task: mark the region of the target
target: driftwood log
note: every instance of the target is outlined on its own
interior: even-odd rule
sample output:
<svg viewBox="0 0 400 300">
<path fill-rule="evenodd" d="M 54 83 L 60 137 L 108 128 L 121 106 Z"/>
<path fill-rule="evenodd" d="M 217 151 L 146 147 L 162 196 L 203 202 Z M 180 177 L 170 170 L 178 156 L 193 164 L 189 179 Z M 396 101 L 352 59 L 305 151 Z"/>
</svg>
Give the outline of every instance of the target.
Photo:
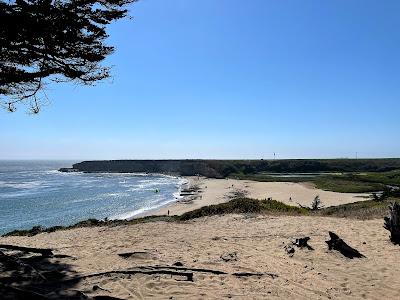
<svg viewBox="0 0 400 300">
<path fill-rule="evenodd" d="M 245 277 L 254 276 L 261 277 L 265 275 L 266 275 L 266 273 L 262 273 L 246 272 L 236 272 L 231 274 L 234 276 L 239 277 Z M 268 274 L 269 276 L 274 279 L 275 278 L 279 276 L 277 274 L 269 273 Z"/>
<path fill-rule="evenodd" d="M 101 276 L 105 276 L 109 275 L 118 274 L 126 275 L 143 274 L 151 275 L 160 274 L 175 276 L 185 277 L 185 281 L 193 282 L 194 273 L 205 273 L 217 275 L 231 275 L 237 277 L 246 277 L 255 276 L 259 277 L 264 276 L 270 276 L 273 280 L 279 276 L 277 274 L 271 273 L 259 272 L 255 273 L 251 272 L 243 272 L 227 273 L 227 272 L 218 270 L 201 268 L 192 268 L 172 266 L 139 266 L 132 269 L 124 270 L 115 270 L 106 272 L 94 273 L 75 277 L 64 280 L 61 282 L 74 281 L 78 281 L 84 279 Z"/>
<path fill-rule="evenodd" d="M 390 239 L 393 244 L 395 244 L 400 245 L 400 205 L 396 202 L 389 204 L 389 216 L 385 217 L 384 220 L 384 228 L 391 232 Z"/>
<path fill-rule="evenodd" d="M 0 249 L 10 250 L 26 252 L 27 253 L 36 253 L 40 254 L 44 257 L 52 257 L 53 255 L 52 249 L 42 248 L 35 248 L 18 246 L 12 245 L 0 244 Z"/>
<path fill-rule="evenodd" d="M 341 239 L 340 240 L 339 236 L 332 232 L 329 232 L 330 240 L 325 242 L 329 245 L 328 246 L 329 250 L 336 250 L 340 252 L 343 255 L 351 259 L 355 258 L 359 258 L 366 257 L 358 251 L 347 244 Z"/>
<path fill-rule="evenodd" d="M 62 282 L 73 281 L 78 281 L 82 279 L 90 278 L 94 277 L 112 275 L 112 274 L 133 275 L 138 274 L 157 275 L 164 274 L 162 275 L 167 275 L 185 277 L 185 281 L 188 281 L 193 282 L 193 272 L 175 271 L 176 270 L 166 269 L 150 269 L 134 268 L 136 269 L 128 270 L 117 270 L 105 272 L 95 273 L 90 274 L 71 278 L 72 279 L 65 280 Z"/>
<path fill-rule="evenodd" d="M 119 256 L 125 259 L 132 257 L 133 258 L 149 258 L 151 257 L 151 253 L 144 251 L 136 251 L 134 252 L 118 253 L 118 257 Z"/>
</svg>

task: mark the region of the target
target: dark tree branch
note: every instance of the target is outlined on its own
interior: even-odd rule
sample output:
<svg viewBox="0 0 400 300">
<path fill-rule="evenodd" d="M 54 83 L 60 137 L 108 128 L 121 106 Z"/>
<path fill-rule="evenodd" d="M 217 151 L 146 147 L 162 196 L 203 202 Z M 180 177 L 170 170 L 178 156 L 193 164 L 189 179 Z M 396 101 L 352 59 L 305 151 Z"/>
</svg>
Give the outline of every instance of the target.
<svg viewBox="0 0 400 300">
<path fill-rule="evenodd" d="M 56 82 L 74 82 L 86 85 L 91 85 L 110 76 L 109 67 L 100 65 L 102 61 L 114 51 L 114 47 L 105 45 L 105 41 L 107 37 L 106 28 L 110 23 L 127 15 L 126 5 L 138 0 L 72 0 L 48 1 L 38 0 L 0 1 L 0 104 L 11 111 L 15 110 L 14 104 L 21 102 L 30 101 L 32 107 L 39 108 L 37 95 L 44 90 L 46 79 Z"/>
<path fill-rule="evenodd" d="M 40 254 L 45 257 L 52 257 L 53 255 L 53 253 L 51 249 L 42 248 L 38 248 L 26 247 L 12 245 L 4 244 L 0 244 L 0 249 L 10 250 L 19 251 L 25 252 L 36 253 Z"/>
<path fill-rule="evenodd" d="M 127 275 L 134 274 L 146 274 L 151 275 L 158 274 L 162 274 L 187 277 L 186 278 L 187 281 L 193 281 L 193 277 L 194 273 L 206 273 L 216 275 L 231 275 L 237 277 L 242 277 L 257 276 L 259 277 L 267 275 L 274 279 L 280 276 L 274 273 L 270 273 L 236 272 L 230 274 L 226 272 L 218 270 L 201 268 L 191 268 L 171 266 L 138 266 L 133 269 L 123 270 L 115 270 L 106 272 L 94 273 L 75 277 L 64 280 L 63 282 L 70 281 L 77 281 L 88 278 L 116 274 L 123 274 Z"/>
</svg>

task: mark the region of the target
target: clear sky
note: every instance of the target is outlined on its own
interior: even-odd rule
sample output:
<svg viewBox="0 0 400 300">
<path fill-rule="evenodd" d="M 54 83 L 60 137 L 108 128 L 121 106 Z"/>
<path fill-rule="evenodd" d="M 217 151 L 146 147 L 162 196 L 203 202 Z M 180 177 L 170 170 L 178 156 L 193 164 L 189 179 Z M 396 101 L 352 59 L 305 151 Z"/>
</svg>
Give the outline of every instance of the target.
<svg viewBox="0 0 400 300">
<path fill-rule="evenodd" d="M 113 66 L 113 78 L 90 88 L 73 85 L 49 85 L 48 95 L 52 102 L 37 116 L 27 115 L 22 106 L 16 113 L 0 112 L 0 159 L 78 159 L 209 158 L 272 158 L 275 151 L 279 158 L 355 157 L 357 151 L 359 157 L 400 157 L 400 0 L 334 0 L 330 1 L 310 0 L 142 0 L 131 7 L 132 20 L 123 20 L 110 27 L 108 43 L 116 46 L 116 51 L 106 62 Z"/>
</svg>

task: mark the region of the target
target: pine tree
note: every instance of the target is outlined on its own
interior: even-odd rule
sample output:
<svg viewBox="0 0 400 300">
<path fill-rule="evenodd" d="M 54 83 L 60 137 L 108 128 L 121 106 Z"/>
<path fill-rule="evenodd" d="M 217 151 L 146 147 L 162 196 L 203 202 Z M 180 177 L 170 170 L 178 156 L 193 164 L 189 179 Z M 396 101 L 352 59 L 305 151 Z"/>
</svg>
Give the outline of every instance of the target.
<svg viewBox="0 0 400 300">
<path fill-rule="evenodd" d="M 41 97 L 46 95 L 42 93 L 48 81 L 57 82 L 73 82 L 87 85 L 91 85 L 110 76 L 110 67 L 100 65 L 104 59 L 114 51 L 113 47 L 105 44 L 105 40 L 108 36 L 106 32 L 106 26 L 112 22 L 127 16 L 127 5 L 138 0 L 67 0 L 63 1 L 39 0 L 17 0 L 15 1 L 0 1 L 0 104 L 10 111 L 15 111 L 17 103 L 29 103 L 31 111 L 36 114 L 39 110 Z"/>
</svg>

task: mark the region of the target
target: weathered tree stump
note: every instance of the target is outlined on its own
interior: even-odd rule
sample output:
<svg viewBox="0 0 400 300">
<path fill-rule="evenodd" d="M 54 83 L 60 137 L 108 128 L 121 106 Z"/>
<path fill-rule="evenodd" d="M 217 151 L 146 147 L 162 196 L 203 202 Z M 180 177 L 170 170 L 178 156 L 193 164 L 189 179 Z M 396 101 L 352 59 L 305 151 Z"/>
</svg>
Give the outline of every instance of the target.
<svg viewBox="0 0 400 300">
<path fill-rule="evenodd" d="M 355 258 L 359 258 L 366 257 L 357 250 L 348 245 L 334 233 L 333 232 L 329 232 L 329 233 L 331 240 L 325 242 L 328 244 L 329 251 L 333 249 L 338 251 L 343 255 L 351 259 Z"/>
<path fill-rule="evenodd" d="M 301 238 L 297 238 L 292 242 L 293 244 L 294 245 L 300 248 L 307 248 L 309 250 L 315 250 L 309 245 L 308 244 L 309 239 L 310 241 L 310 237 L 305 237 Z"/>
<path fill-rule="evenodd" d="M 389 216 L 385 217 L 384 219 L 385 223 L 384 224 L 384 228 L 390 231 L 391 236 L 390 237 L 391 242 L 394 244 L 400 245 L 400 205 L 396 202 L 389 204 Z"/>
</svg>

